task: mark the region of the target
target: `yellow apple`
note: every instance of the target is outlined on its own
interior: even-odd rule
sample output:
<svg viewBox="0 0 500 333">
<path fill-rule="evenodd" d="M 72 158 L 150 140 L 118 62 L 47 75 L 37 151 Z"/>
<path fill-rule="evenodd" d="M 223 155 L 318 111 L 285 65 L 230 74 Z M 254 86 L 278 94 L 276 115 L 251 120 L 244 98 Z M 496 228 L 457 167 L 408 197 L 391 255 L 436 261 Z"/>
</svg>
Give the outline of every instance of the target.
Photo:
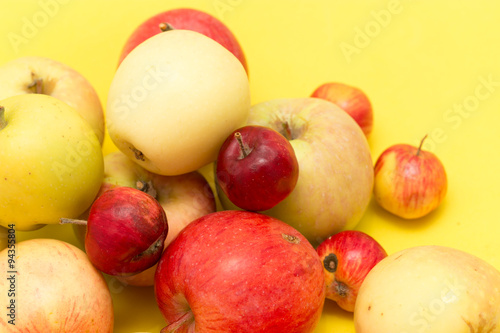
<svg viewBox="0 0 500 333">
<path fill-rule="evenodd" d="M 59 223 L 60 217 L 76 218 L 91 205 L 102 183 L 104 166 L 101 146 L 97 137 L 88 123 L 72 108 L 65 103 L 51 96 L 38 94 L 25 94 L 11 97 L 1 101 L 0 123 L 0 225 L 5 227 L 14 223 L 17 230 L 32 230 L 44 225 Z"/>
<path fill-rule="evenodd" d="M 440 246 L 419 246 L 402 250 L 390 255 L 382 260 L 369 272 L 360 288 L 354 311 L 354 320 L 357 333 L 378 333 L 401 332 L 412 333 L 417 332 L 436 333 L 451 332 L 456 333 L 485 332 L 496 333 L 500 332 L 500 272 L 487 262 L 471 254 L 452 248 Z"/>
<path fill-rule="evenodd" d="M 102 106 L 97 93 L 89 81 L 81 74 L 69 66 L 53 59 L 37 56 L 27 56 L 25 57 L 20 57 L 5 63 L 0 66 L 0 100 L 13 96 L 25 94 L 37 93 L 49 95 L 61 100 L 72 107 L 89 123 L 96 134 L 101 144 L 104 138 L 104 116 Z"/>
<path fill-rule="evenodd" d="M 187 30 L 172 30 L 155 35 L 139 45 L 123 60 L 116 72 L 109 90 L 106 114 L 107 129 L 114 144 L 125 154 L 146 169 L 160 175 L 179 175 L 194 171 L 215 160 L 219 148 L 228 135 L 246 122 L 250 106 L 250 98 L 248 78 L 240 61 L 230 52 L 218 43 L 208 37 L 196 32 Z"/>
<path fill-rule="evenodd" d="M 0 251 L 6 248 L 8 244 L 8 230 L 5 228 L 0 226 Z"/>
<path fill-rule="evenodd" d="M 94 332 L 113 333 L 114 312 L 111 295 L 103 276 L 91 263 L 84 252 L 71 244 L 55 239 L 33 239 L 20 242 L 16 245 L 15 250 L 5 249 L 0 252 L 0 270 L 3 274 L 0 284 L 0 301 L 4 310 L 0 318 L 0 331 L 13 333 L 30 332 Z"/>
</svg>

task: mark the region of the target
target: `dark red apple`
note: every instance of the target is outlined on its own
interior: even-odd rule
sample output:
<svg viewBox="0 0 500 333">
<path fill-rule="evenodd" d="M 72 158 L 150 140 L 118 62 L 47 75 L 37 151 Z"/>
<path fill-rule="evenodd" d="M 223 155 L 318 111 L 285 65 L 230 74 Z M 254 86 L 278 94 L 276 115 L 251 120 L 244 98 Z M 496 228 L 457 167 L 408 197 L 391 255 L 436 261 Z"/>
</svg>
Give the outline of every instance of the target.
<svg viewBox="0 0 500 333">
<path fill-rule="evenodd" d="M 354 312 L 354 307 L 358 292 L 361 285 L 369 271 L 381 260 L 387 256 L 387 254 L 383 247 L 374 239 L 366 233 L 359 231 L 350 230 L 340 232 L 330 237 L 321 243 L 317 248 L 317 252 L 323 263 L 326 288 L 326 298 L 333 300 L 343 309 L 350 312 Z"/>
<path fill-rule="evenodd" d="M 253 212 L 228 210 L 209 214 L 190 223 L 166 249 L 159 262 L 155 277 L 154 291 L 159 308 L 168 324 L 161 332 L 247 332 L 302 333 L 313 332 L 321 315 L 325 299 L 324 275 L 321 262 L 314 248 L 299 232 L 286 223 L 263 214 Z"/>
<path fill-rule="evenodd" d="M 164 210 L 157 200 L 148 194 L 137 189 L 126 187 L 117 187 L 106 191 L 99 196 L 91 206 L 87 223 L 87 230 L 85 240 L 85 250 L 91 262 L 101 271 L 109 275 L 124 276 L 138 273 L 156 264 L 160 258 L 168 229 L 167 217 Z"/>
<path fill-rule="evenodd" d="M 362 129 L 367 138 L 372 131 L 373 123 L 373 113 L 372 106 L 368 97 L 361 89 L 346 84 L 335 82 L 331 82 L 320 85 L 312 94 L 311 97 L 320 98 L 334 103 L 348 113 Z"/>
<path fill-rule="evenodd" d="M 135 47 L 147 39 L 165 30 L 167 26 L 174 29 L 180 29 L 196 31 L 214 40 L 223 46 L 239 59 L 248 74 L 247 62 L 242 49 L 236 38 L 226 25 L 216 18 L 207 13 L 198 10 L 187 8 L 180 8 L 163 12 L 151 17 L 139 25 L 132 33 L 126 42 L 119 58 L 119 65 L 123 60 Z"/>
<path fill-rule="evenodd" d="M 266 126 L 245 126 L 234 131 L 225 141 L 219 151 L 215 166 L 217 184 L 232 203 L 242 209 L 253 211 L 262 211 L 272 208 L 287 197 L 293 190 L 298 180 L 299 168 L 297 159 L 293 148 L 288 140 L 282 134 Z"/>
</svg>

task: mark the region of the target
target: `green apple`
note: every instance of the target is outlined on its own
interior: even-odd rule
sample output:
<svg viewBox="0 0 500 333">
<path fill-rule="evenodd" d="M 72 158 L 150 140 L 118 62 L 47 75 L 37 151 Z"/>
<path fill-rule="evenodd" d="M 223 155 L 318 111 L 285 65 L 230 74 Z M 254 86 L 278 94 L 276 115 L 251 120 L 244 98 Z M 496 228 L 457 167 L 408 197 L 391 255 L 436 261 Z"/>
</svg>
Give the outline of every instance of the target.
<svg viewBox="0 0 500 333">
<path fill-rule="evenodd" d="M 218 43 L 208 37 L 196 32 L 187 30 L 171 30 L 156 35 L 137 46 L 122 62 L 116 72 L 109 90 L 106 113 L 106 120 L 109 136 L 117 147 L 125 154 L 146 169 L 156 174 L 174 176 L 194 171 L 215 160 L 219 148 L 230 133 L 245 123 L 250 107 L 250 98 L 248 78 L 240 61 L 230 52 Z"/>
<path fill-rule="evenodd" d="M 25 57 L 20 57 L 5 63 L 0 66 L 0 100 L 17 95 L 36 93 L 49 95 L 63 101 L 75 109 L 91 126 L 102 145 L 104 137 L 104 116 L 102 106 L 97 93 L 89 81 L 81 74 L 69 66 L 53 59 L 37 56 L 27 56 Z"/>
<path fill-rule="evenodd" d="M 500 271 L 484 260 L 473 255 L 451 247 L 425 245 L 409 248 L 396 252 L 381 260 L 368 274 L 362 284 L 355 304 L 354 315 L 356 333 L 419 332 L 437 333 L 450 332 L 487 332 L 496 333 L 500 332 Z"/>
<path fill-rule="evenodd" d="M 26 94 L 11 97 L 0 101 L 0 140 L 0 223 L 3 227 L 14 223 L 17 230 L 32 230 L 47 224 L 58 224 L 61 217 L 76 218 L 90 206 L 102 183 L 104 165 L 101 146 L 97 137 L 88 123 L 69 105 L 51 96 L 39 94 Z"/>
<path fill-rule="evenodd" d="M 355 121 L 343 110 L 331 102 L 316 98 L 290 98 L 272 100 L 253 105 L 246 125 L 258 125 L 270 127 L 278 131 L 290 140 L 299 164 L 299 176 L 295 188 L 288 197 L 271 209 L 261 212 L 287 222 L 301 232 L 313 245 L 317 245 L 330 236 L 342 230 L 354 228 L 362 217 L 370 200 L 373 186 L 374 176 L 371 154 L 366 137 Z M 218 193 L 222 206 L 226 209 L 237 209 L 218 188 Z"/>
</svg>

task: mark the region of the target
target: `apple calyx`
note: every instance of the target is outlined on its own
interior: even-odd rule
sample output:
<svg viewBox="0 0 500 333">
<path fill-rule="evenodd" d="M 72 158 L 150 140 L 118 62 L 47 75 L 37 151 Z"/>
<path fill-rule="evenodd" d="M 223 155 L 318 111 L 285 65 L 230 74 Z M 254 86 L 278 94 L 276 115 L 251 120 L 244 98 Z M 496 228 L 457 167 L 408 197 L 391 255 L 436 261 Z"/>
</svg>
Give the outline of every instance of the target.
<svg viewBox="0 0 500 333">
<path fill-rule="evenodd" d="M 337 256 L 333 253 L 331 253 L 325 257 L 323 261 L 323 265 L 326 270 L 331 273 L 335 273 L 337 269 L 338 265 L 338 260 Z"/>
<path fill-rule="evenodd" d="M 163 22 L 159 24 L 159 27 L 162 32 L 166 32 L 168 31 L 175 30 L 175 29 L 170 23 L 166 22 Z"/>
<path fill-rule="evenodd" d="M 86 220 L 76 219 L 64 218 L 60 218 L 60 224 L 67 224 L 82 225 L 86 226 L 87 225 L 87 221 Z"/>
<path fill-rule="evenodd" d="M 241 154 L 239 159 L 243 159 L 245 158 L 251 153 L 252 149 L 250 148 L 244 143 L 240 132 L 235 132 L 234 134 L 234 138 L 237 140 L 240 147 L 240 150 Z"/>
<path fill-rule="evenodd" d="M 6 119 L 5 118 L 5 108 L 2 106 L 0 106 L 0 130 L 6 127 L 7 123 Z"/>
<path fill-rule="evenodd" d="M 161 329 L 160 333 L 172 333 L 176 332 L 179 328 L 189 321 L 193 321 L 194 317 L 192 312 L 193 311 L 189 310 L 178 319 L 162 329 Z"/>
<path fill-rule="evenodd" d="M 154 198 L 157 199 L 157 192 L 153 185 L 151 180 L 147 182 L 140 180 L 139 179 L 136 183 L 136 189 L 148 194 Z"/>
<path fill-rule="evenodd" d="M 417 150 L 416 155 L 416 156 L 420 156 L 419 155 L 421 151 L 421 149 L 423 145 L 424 140 L 426 139 L 428 135 L 426 134 L 422 139 Z"/>
</svg>

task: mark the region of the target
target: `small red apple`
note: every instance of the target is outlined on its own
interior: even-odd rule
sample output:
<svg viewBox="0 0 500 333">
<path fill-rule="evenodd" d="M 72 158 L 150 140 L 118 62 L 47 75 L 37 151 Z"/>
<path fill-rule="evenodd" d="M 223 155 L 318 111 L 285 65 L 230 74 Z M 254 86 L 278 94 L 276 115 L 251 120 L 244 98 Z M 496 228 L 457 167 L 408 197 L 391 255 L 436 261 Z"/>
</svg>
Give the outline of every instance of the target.
<svg viewBox="0 0 500 333">
<path fill-rule="evenodd" d="M 215 167 L 217 184 L 231 202 L 240 208 L 251 211 L 262 211 L 272 208 L 287 197 L 293 190 L 298 180 L 299 168 L 297 159 L 293 148 L 289 141 L 281 134 L 275 130 L 264 126 L 244 126 L 231 133 L 221 147 L 219 151 Z"/>
<path fill-rule="evenodd" d="M 322 265 L 317 253 L 310 243 L 295 229 L 286 223 L 263 214 L 253 212 L 228 210 L 209 214 L 190 223 L 165 250 L 159 262 L 155 277 L 154 291 L 158 305 L 168 325 L 161 332 L 247 332 L 302 333 L 313 332 L 320 318 L 325 300 L 325 289 Z"/>
<path fill-rule="evenodd" d="M 337 105 L 348 113 L 362 129 L 367 138 L 372 131 L 373 123 L 373 111 L 370 101 L 365 93 L 359 88 L 341 83 L 334 82 L 330 82 L 321 85 L 312 93 L 311 97 L 324 99 Z"/>
<path fill-rule="evenodd" d="M 246 60 L 242 49 L 236 38 L 226 25 L 216 18 L 207 13 L 198 10 L 187 8 L 180 8 L 163 12 L 151 17 L 142 23 L 135 29 L 126 42 L 120 56 L 119 65 L 127 55 L 138 45 L 147 39 L 167 29 L 179 29 L 196 31 L 214 40 L 220 44 L 233 54 L 241 63 L 247 73 L 248 71 Z"/>
<path fill-rule="evenodd" d="M 418 147 L 406 144 L 399 144 L 389 147 L 380 155 L 375 164 L 374 198 L 383 208 L 400 217 L 407 219 L 413 219 L 423 217 L 438 207 L 445 197 L 447 190 L 447 176 L 444 166 L 435 154 L 421 149 L 425 136 Z"/>
<path fill-rule="evenodd" d="M 168 225 L 165 212 L 157 200 L 148 194 L 137 189 L 126 187 L 117 187 L 104 192 L 95 200 L 90 209 L 85 240 L 85 250 L 90 260 L 98 269 L 106 274 L 120 276 L 135 274 L 141 272 L 157 263 L 163 251 L 164 242 L 168 231 Z"/>
<path fill-rule="evenodd" d="M 343 309 L 350 312 L 354 312 L 354 307 L 358 292 L 361 285 L 369 271 L 381 260 L 387 256 L 387 254 L 383 247 L 374 239 L 366 233 L 359 231 L 350 230 L 340 232 L 330 237 L 321 243 L 317 248 L 318 254 L 323 263 L 325 277 L 326 291 L 326 298 L 334 301 Z"/>
</svg>

